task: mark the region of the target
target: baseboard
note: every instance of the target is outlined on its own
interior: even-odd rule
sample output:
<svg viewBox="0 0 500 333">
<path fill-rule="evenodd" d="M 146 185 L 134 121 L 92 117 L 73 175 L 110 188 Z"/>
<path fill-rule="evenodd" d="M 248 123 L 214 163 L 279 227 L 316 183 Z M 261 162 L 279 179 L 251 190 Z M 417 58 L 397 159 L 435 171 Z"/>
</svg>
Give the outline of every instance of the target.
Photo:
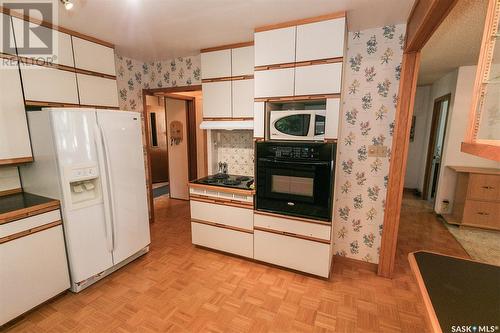
<svg viewBox="0 0 500 333">
<path fill-rule="evenodd" d="M 333 258 L 333 263 L 334 265 L 338 263 L 357 268 L 366 270 L 371 271 L 376 273 L 378 269 L 378 264 L 371 263 L 364 261 L 346 257 L 338 255 L 334 255 Z"/>
</svg>

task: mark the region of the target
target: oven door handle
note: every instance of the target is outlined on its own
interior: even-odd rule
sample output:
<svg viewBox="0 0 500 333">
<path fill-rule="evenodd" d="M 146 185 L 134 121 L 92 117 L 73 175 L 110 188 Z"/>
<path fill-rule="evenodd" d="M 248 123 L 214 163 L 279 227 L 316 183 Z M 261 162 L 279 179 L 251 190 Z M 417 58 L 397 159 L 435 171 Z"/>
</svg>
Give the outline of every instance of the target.
<svg viewBox="0 0 500 333">
<path fill-rule="evenodd" d="M 301 162 L 293 161 L 287 161 L 274 158 L 259 158 L 258 161 L 261 162 L 265 162 L 280 163 L 292 165 L 310 165 L 325 166 L 329 166 L 331 162 L 323 161 L 305 161 Z"/>
</svg>

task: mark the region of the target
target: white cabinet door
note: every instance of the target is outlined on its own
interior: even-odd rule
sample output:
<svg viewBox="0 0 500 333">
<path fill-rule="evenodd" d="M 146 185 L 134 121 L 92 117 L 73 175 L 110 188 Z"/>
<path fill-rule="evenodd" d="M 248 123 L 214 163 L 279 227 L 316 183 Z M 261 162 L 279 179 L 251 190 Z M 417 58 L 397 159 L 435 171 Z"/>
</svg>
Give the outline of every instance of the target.
<svg viewBox="0 0 500 333">
<path fill-rule="evenodd" d="M 99 106 L 118 107 L 119 106 L 116 80 L 88 75 L 82 74 L 77 74 L 79 94 L 80 98 L 80 105 Z"/>
<path fill-rule="evenodd" d="M 337 139 L 338 137 L 339 118 L 340 110 L 340 98 L 328 98 L 326 104 L 326 114 L 325 135 L 325 139 Z"/>
<path fill-rule="evenodd" d="M 236 48 L 231 50 L 232 54 L 232 76 L 250 75 L 254 74 L 254 46 L 248 46 L 246 47 Z"/>
<path fill-rule="evenodd" d="M 254 106 L 254 79 L 248 79 L 246 80 L 238 80 L 232 81 L 232 114 L 233 118 L 253 118 Z"/>
<path fill-rule="evenodd" d="M 324 277 L 328 277 L 330 268 L 330 245 L 325 243 L 316 242 L 262 231 L 258 230 L 254 230 L 254 258 L 258 260 Z"/>
<path fill-rule="evenodd" d="M 265 103 L 263 102 L 255 102 L 254 105 L 254 138 L 264 138 L 265 130 Z"/>
<path fill-rule="evenodd" d="M 73 36 L 72 37 L 75 63 L 75 67 L 81 69 L 114 76 L 116 75 L 115 66 L 115 56 L 114 49 L 100 44 L 95 43 Z"/>
<path fill-rule="evenodd" d="M 345 18 L 339 18 L 330 20 L 301 25 L 297 26 L 297 37 L 296 60 L 297 62 L 330 58 L 343 57 L 344 53 L 345 27 Z"/>
<path fill-rule="evenodd" d="M 231 81 L 222 81 L 218 82 L 202 83 L 203 99 L 203 114 L 204 118 L 227 118 L 232 117 L 231 104 Z"/>
<path fill-rule="evenodd" d="M 15 55 L 16 51 L 14 41 L 14 36 L 12 32 L 12 29 L 9 29 L 10 33 L 9 39 L 10 45 L 13 47 L 9 50 L 8 48 L 4 47 L 4 42 L 3 38 L 4 34 L 4 26 L 9 26 L 9 24 L 11 28 L 11 17 L 2 13 L 0 13 L 0 36 L 2 36 L 2 40 L 0 43 L 0 53 L 10 54 Z"/>
<path fill-rule="evenodd" d="M 20 77 L 18 64 L 15 60 L 7 64 L 2 61 L 0 63 L 0 160 L 12 159 L 32 156 L 30 140 L 28 130 Z"/>
<path fill-rule="evenodd" d="M 294 68 L 287 68 L 285 69 L 278 69 L 272 70 L 256 71 L 254 75 L 255 83 L 255 98 L 266 97 L 294 96 Z"/>
<path fill-rule="evenodd" d="M 56 57 L 49 61 L 56 64 L 74 67 L 73 49 L 72 46 L 71 36 L 65 33 L 42 26 L 34 25 L 40 34 L 52 34 L 55 38 L 53 54 Z M 33 54 L 23 54 L 22 49 L 28 47 L 28 45 L 24 45 L 29 41 L 25 40 L 24 28 L 26 21 L 13 17 L 12 19 L 14 32 L 19 54 L 21 56 L 29 57 Z"/>
<path fill-rule="evenodd" d="M 303 95 L 326 94 L 341 93 L 342 69 L 342 63 L 330 63 L 325 64 L 297 67 L 295 69 L 295 95 L 299 96 Z"/>
<path fill-rule="evenodd" d="M 244 232 L 241 232 L 229 229 L 216 227 L 204 224 L 192 222 L 191 224 L 192 236 L 192 243 L 195 244 L 243 256 L 253 258 L 253 234 Z"/>
<path fill-rule="evenodd" d="M 295 62 L 295 52 L 296 30 L 296 26 L 260 32 L 256 32 L 254 37 L 255 39 L 254 43 L 255 49 L 255 66 L 260 66 Z"/>
<path fill-rule="evenodd" d="M 76 74 L 73 72 L 38 66 L 24 65 L 20 64 L 25 98 L 28 101 L 52 102 L 74 104 L 79 104 Z"/>
<path fill-rule="evenodd" d="M 4 324 L 9 321 L 69 288 L 69 276 L 62 227 L 62 225 L 55 227 L 7 242 L 0 245 L 0 300 L 0 325 Z"/>
<path fill-rule="evenodd" d="M 202 79 L 206 79 L 226 77 L 231 77 L 231 50 L 227 49 L 223 50 L 208 52 L 201 53 L 201 69 Z"/>
</svg>

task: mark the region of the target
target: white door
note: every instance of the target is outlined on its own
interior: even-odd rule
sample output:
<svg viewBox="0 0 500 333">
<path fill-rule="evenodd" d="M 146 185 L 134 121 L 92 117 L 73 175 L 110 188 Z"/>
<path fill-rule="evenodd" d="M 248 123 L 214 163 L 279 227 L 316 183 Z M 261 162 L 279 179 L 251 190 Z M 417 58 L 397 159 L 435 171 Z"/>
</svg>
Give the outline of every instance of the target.
<svg viewBox="0 0 500 333">
<path fill-rule="evenodd" d="M 167 125 L 167 137 L 168 151 L 169 169 L 170 191 L 170 197 L 176 199 L 189 200 L 188 181 L 189 176 L 188 173 L 189 166 L 188 157 L 187 130 L 187 126 L 186 122 L 187 118 L 187 108 L 185 100 L 166 98 L 165 102 Z M 173 138 L 172 123 L 181 123 L 182 139 L 176 140 Z"/>
<path fill-rule="evenodd" d="M 206 79 L 226 77 L 231 77 L 231 50 L 229 49 L 216 51 L 201 53 L 202 79 Z"/>
<path fill-rule="evenodd" d="M 266 97 L 271 97 L 294 96 L 294 68 L 286 68 L 284 69 L 266 70 L 260 71 L 256 71 L 254 75 L 255 85 L 255 98 Z"/>
<path fill-rule="evenodd" d="M 255 66 L 260 66 L 295 62 L 295 58 L 296 26 L 259 32 L 256 32 L 254 36 L 255 40 L 254 44 L 255 52 Z"/>
<path fill-rule="evenodd" d="M 126 259 L 148 245 L 150 240 L 147 199 L 140 114 L 135 112 L 113 111 L 97 111 L 97 121 L 102 133 L 108 173 L 108 187 L 110 196 L 113 227 L 113 262 L 116 264 Z"/>
<path fill-rule="evenodd" d="M 307 24 L 297 26 L 297 33 L 296 62 L 324 59 L 330 58 L 343 57 L 344 51 L 345 29 L 345 18 L 341 18 Z"/>
<path fill-rule="evenodd" d="M 228 118 L 232 117 L 232 110 L 231 101 L 232 97 L 231 90 L 231 81 L 223 81 L 219 82 L 202 83 L 203 97 L 203 118 Z"/>
<path fill-rule="evenodd" d="M 71 203 L 71 187 L 67 178 L 71 178 L 71 169 L 83 165 L 87 166 L 99 164 L 94 129 L 96 118 L 95 112 L 91 109 L 79 111 L 79 109 L 63 109 L 59 110 L 53 109 L 51 113 L 52 127 L 61 179 L 61 184 L 63 196 L 62 205 L 63 219 L 65 236 L 72 281 L 79 282 L 87 279 L 113 266 L 112 256 L 106 231 L 106 224 L 103 201 L 101 200 L 92 205 L 81 208 L 74 208 Z"/>
<path fill-rule="evenodd" d="M 75 67 L 77 68 L 114 76 L 116 75 L 115 66 L 115 54 L 114 49 L 109 47 L 76 37 L 72 35 L 72 40 L 75 63 Z"/>
<path fill-rule="evenodd" d="M 76 75 L 74 72 L 46 67 L 33 65 L 28 65 L 20 64 L 25 100 L 29 101 L 48 102 L 54 102 L 72 104 L 79 104 L 79 100 L 78 93 Z"/>
<path fill-rule="evenodd" d="M 326 94 L 340 93 L 342 76 L 342 63 L 330 63 L 325 64 L 297 67 L 295 69 L 295 95 L 298 96 L 303 95 Z"/>
<path fill-rule="evenodd" d="M 254 46 L 248 46 L 246 47 L 236 48 L 231 50 L 232 70 L 232 76 L 250 75 L 254 74 Z"/>
<path fill-rule="evenodd" d="M 116 79 L 111 79 L 82 74 L 77 73 L 77 76 L 80 104 L 90 106 L 94 106 L 119 107 L 117 83 Z"/>
<path fill-rule="evenodd" d="M 232 118 L 253 118 L 254 98 L 254 79 L 247 79 L 245 80 L 238 80 L 232 81 Z"/>
</svg>

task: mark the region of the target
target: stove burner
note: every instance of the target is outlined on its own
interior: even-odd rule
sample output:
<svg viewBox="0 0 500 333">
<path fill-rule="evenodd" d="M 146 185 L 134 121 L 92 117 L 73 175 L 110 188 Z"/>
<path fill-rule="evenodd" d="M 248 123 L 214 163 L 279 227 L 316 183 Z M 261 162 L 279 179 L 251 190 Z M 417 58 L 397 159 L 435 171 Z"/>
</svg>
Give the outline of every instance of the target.
<svg viewBox="0 0 500 333">
<path fill-rule="evenodd" d="M 241 181 L 236 179 L 225 179 L 223 182 L 224 185 L 229 185 L 233 186 L 241 184 Z"/>
<path fill-rule="evenodd" d="M 213 174 L 212 178 L 219 179 L 224 179 L 229 178 L 229 175 L 224 173 L 218 173 L 214 175 Z"/>
<path fill-rule="evenodd" d="M 204 183 L 210 184 L 214 184 L 219 182 L 219 180 L 211 177 L 208 178 L 202 181 Z"/>
<path fill-rule="evenodd" d="M 237 180 L 242 182 L 250 180 L 250 177 L 244 176 L 240 176 L 236 177 L 236 181 Z"/>
</svg>

